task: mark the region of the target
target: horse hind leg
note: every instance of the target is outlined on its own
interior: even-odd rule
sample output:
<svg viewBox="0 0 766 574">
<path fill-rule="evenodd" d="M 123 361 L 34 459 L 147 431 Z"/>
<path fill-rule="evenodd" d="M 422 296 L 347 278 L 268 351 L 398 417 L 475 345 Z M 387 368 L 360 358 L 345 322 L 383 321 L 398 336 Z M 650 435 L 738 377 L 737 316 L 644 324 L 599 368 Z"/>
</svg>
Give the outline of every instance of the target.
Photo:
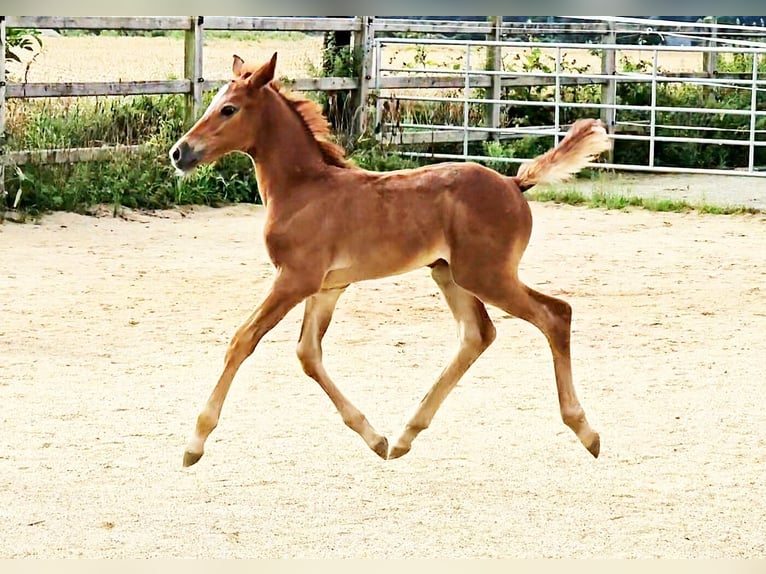
<svg viewBox="0 0 766 574">
<path fill-rule="evenodd" d="M 389 452 L 388 459 L 394 459 L 402 456 L 411 450 L 412 443 L 418 434 L 429 426 L 437 410 L 468 369 L 482 353 L 495 339 L 495 329 L 482 302 L 454 282 L 449 266 L 446 262 L 441 261 L 432 267 L 432 276 L 442 292 L 458 325 L 460 341 L 457 353 L 422 400 L 408 421 L 403 431 Z"/>
<path fill-rule="evenodd" d="M 567 302 L 538 292 L 524 285 L 517 277 L 486 272 L 482 274 L 461 275 L 458 280 L 465 288 L 469 289 L 485 302 L 493 305 L 536 326 L 546 336 L 552 353 L 557 390 L 562 420 L 576 435 L 585 447 L 594 457 L 598 457 L 600 449 L 600 435 L 590 427 L 576 393 L 572 378 L 570 346 L 571 324 L 571 307 Z"/>
<path fill-rule="evenodd" d="M 523 285 L 522 292 L 526 292 L 526 298 L 521 298 L 526 308 L 532 310 L 531 321 L 544 333 L 549 342 L 553 357 L 556 382 L 562 420 L 577 436 L 589 452 L 597 458 L 600 451 L 600 435 L 589 426 L 584 410 L 580 404 L 574 387 L 571 366 L 570 338 L 571 332 L 571 307 L 567 302 L 538 292 Z"/>
</svg>

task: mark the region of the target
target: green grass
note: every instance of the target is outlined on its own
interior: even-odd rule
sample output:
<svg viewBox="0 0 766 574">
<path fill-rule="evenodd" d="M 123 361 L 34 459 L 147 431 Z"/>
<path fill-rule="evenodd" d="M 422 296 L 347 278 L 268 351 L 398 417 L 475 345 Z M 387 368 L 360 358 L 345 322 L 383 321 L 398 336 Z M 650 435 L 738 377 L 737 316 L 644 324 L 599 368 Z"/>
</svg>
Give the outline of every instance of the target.
<svg viewBox="0 0 766 574">
<path fill-rule="evenodd" d="M 543 188 L 541 189 L 532 189 L 526 193 L 527 198 L 535 201 L 544 202 L 549 202 L 562 203 L 570 205 L 583 205 L 588 202 L 588 198 L 581 193 L 573 189 L 565 189 L 559 190 L 551 188 Z"/>
<path fill-rule="evenodd" d="M 167 137 L 169 131 L 180 133 L 183 121 L 183 100 L 181 96 L 153 96 L 103 97 L 81 98 L 47 98 L 36 100 L 12 100 L 8 106 L 6 141 L 9 150 L 66 148 L 121 144 L 125 145 L 145 143 L 158 137 Z"/>
<path fill-rule="evenodd" d="M 532 189 L 526 193 L 527 198 L 533 201 L 555 203 L 613 210 L 625 210 L 629 208 L 637 208 L 657 212 L 673 212 L 677 213 L 695 211 L 700 213 L 720 215 L 747 214 L 756 214 L 765 213 L 762 209 L 740 206 L 718 206 L 704 203 L 700 204 L 693 204 L 683 200 L 675 200 L 667 198 L 649 197 L 642 197 L 634 195 L 627 195 L 606 191 L 595 191 L 589 195 L 584 194 L 571 187 L 542 187 L 538 189 Z"/>
<path fill-rule="evenodd" d="M 250 159 L 240 154 L 233 154 L 182 179 L 177 178 L 167 156 L 168 150 L 186 129 L 183 118 L 184 99 L 179 96 L 137 96 L 126 98 L 67 98 L 36 101 L 19 101 L 9 106 L 7 144 L 9 150 L 89 147 L 120 144 L 145 144 L 144 152 L 127 155 L 117 153 L 107 160 L 64 164 L 10 166 L 5 171 L 5 186 L 8 194 L 0 208 L 15 208 L 33 215 L 54 210 L 81 212 L 96 204 L 109 204 L 134 208 L 160 209 L 183 204 L 220 205 L 233 202 L 260 202 Z"/>
</svg>

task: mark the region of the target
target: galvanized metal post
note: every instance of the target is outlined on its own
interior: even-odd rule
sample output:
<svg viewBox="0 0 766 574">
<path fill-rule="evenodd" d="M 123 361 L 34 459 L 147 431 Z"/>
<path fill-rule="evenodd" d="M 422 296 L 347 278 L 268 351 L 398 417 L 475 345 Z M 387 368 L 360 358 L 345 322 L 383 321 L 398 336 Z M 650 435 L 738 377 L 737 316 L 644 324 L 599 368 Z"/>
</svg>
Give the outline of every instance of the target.
<svg viewBox="0 0 766 574">
<path fill-rule="evenodd" d="M 650 125 L 649 156 L 648 167 L 654 167 L 655 161 L 655 147 L 656 125 L 657 89 L 657 81 L 658 59 L 659 52 L 655 47 L 653 55 L 652 73 L 651 96 Z"/>
<path fill-rule="evenodd" d="M 706 73 L 707 77 L 711 77 L 715 76 L 717 65 L 717 52 L 711 51 L 703 52 L 703 67 Z M 714 25 L 712 28 L 707 28 L 710 32 L 710 38 L 706 43 L 707 46 L 713 47 L 717 46 L 717 16 L 707 16 L 702 21 L 706 23 L 710 23 Z"/>
<path fill-rule="evenodd" d="M 374 130 L 379 131 L 381 137 L 384 135 L 383 116 L 383 103 L 380 94 L 382 55 L 383 45 L 383 41 L 378 39 L 373 39 L 374 53 L 374 62 L 373 81 L 373 85 L 375 92 L 375 119 Z"/>
<path fill-rule="evenodd" d="M 601 96 L 601 103 L 609 107 L 602 108 L 602 119 L 606 125 L 607 133 L 612 136 L 615 130 L 616 118 L 616 80 L 609 79 L 602 85 Z M 604 48 L 602 52 L 602 67 L 601 74 L 614 76 L 616 72 L 616 56 L 614 48 Z M 608 22 L 608 31 L 603 39 L 603 43 L 610 45 L 616 44 L 616 34 L 613 22 Z M 607 152 L 608 162 L 613 164 L 613 148 Z"/>
<path fill-rule="evenodd" d="M 713 51 L 706 51 L 702 53 L 703 63 L 703 68 L 708 78 L 712 78 L 716 75 L 717 65 L 717 52 Z M 715 104 L 717 90 L 707 85 L 702 85 L 703 97 L 711 106 Z M 711 31 L 710 39 L 705 43 L 709 47 L 717 47 L 717 27 L 703 29 L 703 32 Z M 703 22 L 717 25 L 717 16 L 709 17 L 703 18 Z"/>
<path fill-rule="evenodd" d="M 758 71 L 759 53 L 752 53 L 753 58 L 751 96 L 749 146 L 748 173 L 754 172 L 755 167 L 754 163 L 755 159 L 756 124 L 757 99 L 758 87 Z"/>
<path fill-rule="evenodd" d="M 203 56 L 204 22 L 204 16 L 193 16 L 190 20 L 190 27 L 185 33 L 184 75 L 190 83 L 190 89 L 186 96 L 185 119 L 187 124 L 193 123 L 202 111 L 203 103 Z"/>
<path fill-rule="evenodd" d="M 561 47 L 557 45 L 556 50 L 555 73 L 555 87 L 554 110 L 554 122 L 555 126 L 554 145 L 558 145 L 560 140 L 561 122 L 560 114 L 561 102 Z"/>
</svg>

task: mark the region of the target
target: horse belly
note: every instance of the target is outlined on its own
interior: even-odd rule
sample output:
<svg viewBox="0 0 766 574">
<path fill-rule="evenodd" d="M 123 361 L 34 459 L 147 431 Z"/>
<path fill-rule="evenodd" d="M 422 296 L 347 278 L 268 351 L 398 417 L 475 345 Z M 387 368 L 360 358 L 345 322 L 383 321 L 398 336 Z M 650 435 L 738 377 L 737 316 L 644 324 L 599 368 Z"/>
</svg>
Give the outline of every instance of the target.
<svg viewBox="0 0 766 574">
<path fill-rule="evenodd" d="M 400 245 L 392 246 L 381 244 L 353 256 L 342 256 L 338 257 L 325 277 L 323 284 L 324 289 L 343 286 L 356 282 L 373 279 L 377 279 L 405 273 L 431 264 L 440 259 L 450 260 L 446 242 L 440 241 L 434 244 L 426 246 L 409 245 L 404 248 Z"/>
</svg>

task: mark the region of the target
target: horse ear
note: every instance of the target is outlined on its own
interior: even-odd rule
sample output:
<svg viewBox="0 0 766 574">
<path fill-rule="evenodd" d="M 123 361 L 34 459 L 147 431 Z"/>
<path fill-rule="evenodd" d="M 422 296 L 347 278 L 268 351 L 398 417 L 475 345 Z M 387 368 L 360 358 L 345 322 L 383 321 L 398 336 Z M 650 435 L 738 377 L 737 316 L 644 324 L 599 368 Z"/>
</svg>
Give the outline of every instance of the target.
<svg viewBox="0 0 766 574">
<path fill-rule="evenodd" d="M 250 82 L 253 87 L 259 88 L 269 83 L 274 77 L 277 58 L 277 52 L 275 52 L 269 62 L 260 67 L 255 73 L 251 79 Z"/>
<path fill-rule="evenodd" d="M 244 60 L 236 54 L 233 57 L 233 63 L 232 70 L 235 77 L 239 77 L 241 73 L 242 68 L 244 64 Z"/>
</svg>

